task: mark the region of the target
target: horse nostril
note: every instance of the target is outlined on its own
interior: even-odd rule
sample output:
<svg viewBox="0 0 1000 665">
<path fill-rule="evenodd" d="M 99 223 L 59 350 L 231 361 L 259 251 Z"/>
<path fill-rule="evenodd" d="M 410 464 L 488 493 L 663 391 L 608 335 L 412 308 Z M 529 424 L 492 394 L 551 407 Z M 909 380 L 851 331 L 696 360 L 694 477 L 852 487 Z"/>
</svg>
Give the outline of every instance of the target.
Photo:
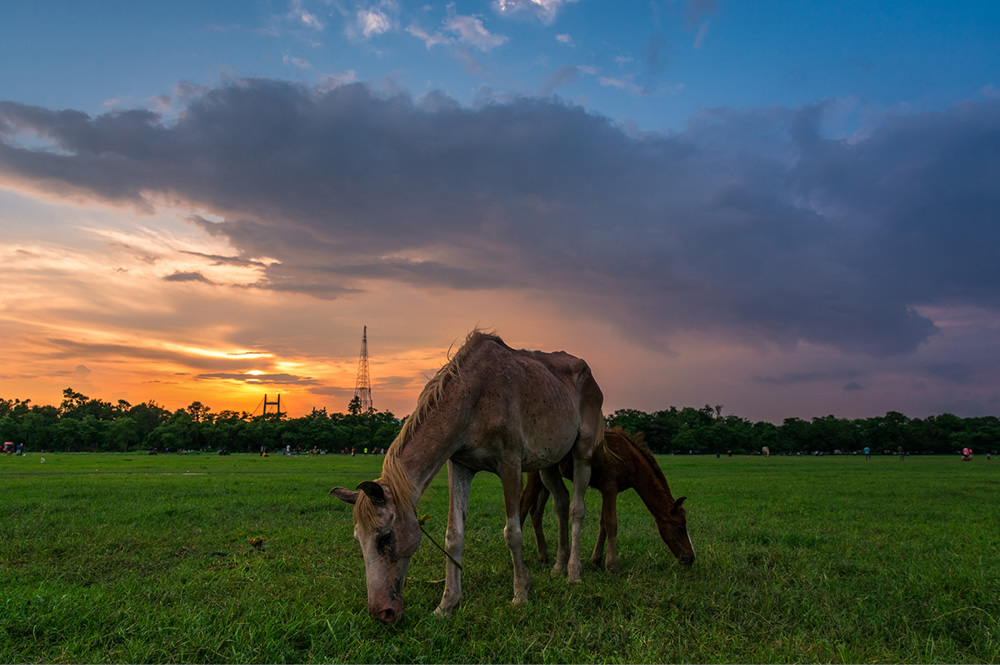
<svg viewBox="0 0 1000 665">
<path fill-rule="evenodd" d="M 392 623 L 397 620 L 398 616 L 395 610 L 391 608 L 386 608 L 379 613 L 378 619 L 384 623 Z"/>
</svg>

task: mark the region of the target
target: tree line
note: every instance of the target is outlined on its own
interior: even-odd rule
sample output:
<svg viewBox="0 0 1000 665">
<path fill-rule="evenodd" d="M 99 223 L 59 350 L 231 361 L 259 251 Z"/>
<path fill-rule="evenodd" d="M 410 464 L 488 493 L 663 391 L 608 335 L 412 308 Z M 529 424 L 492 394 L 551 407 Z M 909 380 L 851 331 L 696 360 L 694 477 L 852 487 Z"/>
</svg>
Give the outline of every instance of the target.
<svg viewBox="0 0 1000 665">
<path fill-rule="evenodd" d="M 401 421 L 388 411 L 371 410 L 363 412 L 357 399 L 351 401 L 347 413 L 329 413 L 323 408 L 297 419 L 276 413 L 257 415 L 227 410 L 216 413 L 199 401 L 172 412 L 151 401 L 133 405 L 124 400 L 113 403 L 88 397 L 67 387 L 63 392 L 63 400 L 59 407 L 35 405 L 26 400 L 0 398 L 0 440 L 23 443 L 28 451 L 92 452 L 175 451 L 179 450 L 242 452 L 274 451 L 286 447 L 341 452 L 345 449 L 387 448 L 401 428 Z"/>
<path fill-rule="evenodd" d="M 0 440 L 23 443 L 29 451 L 98 452 L 125 452 L 154 449 L 244 452 L 301 447 L 305 450 L 319 449 L 332 452 L 388 448 L 404 422 L 388 411 L 362 411 L 357 398 L 349 404 L 347 413 L 329 413 L 323 408 L 296 419 L 277 413 L 258 415 L 226 410 L 216 413 L 199 401 L 171 412 L 151 400 L 134 406 L 122 399 L 115 403 L 90 398 L 67 387 L 59 407 L 34 405 L 28 400 L 0 398 Z M 723 407 L 707 405 L 699 409 L 674 407 L 650 413 L 632 409 L 620 409 L 606 417 L 608 426 L 620 426 L 631 432 L 642 432 L 649 447 L 657 454 L 738 454 L 757 453 L 766 445 L 772 454 L 853 453 L 869 446 L 874 453 L 904 451 L 920 454 L 952 454 L 966 447 L 980 453 L 996 449 L 1000 440 L 1000 419 L 994 417 L 960 418 L 950 413 L 913 420 L 897 412 L 866 419 L 847 419 L 830 416 L 808 420 L 787 417 L 781 425 L 722 414 Z"/>
<path fill-rule="evenodd" d="M 646 442 L 655 453 L 735 454 L 756 453 L 766 446 L 772 454 L 857 453 L 867 446 L 876 454 L 887 452 L 896 453 L 900 447 L 910 454 L 952 454 L 966 447 L 982 453 L 996 449 L 1000 440 L 1000 419 L 994 416 L 963 418 L 948 413 L 923 419 L 912 419 L 892 410 L 884 416 L 861 419 L 838 418 L 832 415 L 810 419 L 786 418 L 780 426 L 765 421 L 755 422 L 733 415 L 722 416 L 722 407 L 706 405 L 700 409 L 675 407 L 651 413 L 630 409 L 618 410 L 606 418 L 610 427 L 618 425 L 629 431 L 642 432 Z"/>
</svg>

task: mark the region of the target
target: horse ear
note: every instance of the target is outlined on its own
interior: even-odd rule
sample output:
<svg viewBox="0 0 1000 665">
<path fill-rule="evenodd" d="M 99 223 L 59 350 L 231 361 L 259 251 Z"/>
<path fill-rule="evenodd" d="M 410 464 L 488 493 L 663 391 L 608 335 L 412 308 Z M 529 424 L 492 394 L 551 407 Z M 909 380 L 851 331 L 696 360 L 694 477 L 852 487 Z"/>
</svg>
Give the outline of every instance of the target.
<svg viewBox="0 0 1000 665">
<path fill-rule="evenodd" d="M 366 494 L 373 504 L 378 505 L 382 505 L 387 501 L 382 486 L 375 482 L 371 481 L 363 481 L 356 487 Z"/>
<path fill-rule="evenodd" d="M 686 499 L 686 497 L 681 497 L 676 500 L 672 508 L 671 507 L 671 512 L 675 513 L 679 512 L 680 507 L 681 508 L 683 503 Z"/>
<path fill-rule="evenodd" d="M 336 487 L 330 490 L 330 494 L 336 496 L 343 501 L 347 503 L 354 504 L 356 503 L 359 493 L 355 491 L 352 491 L 342 487 Z"/>
</svg>

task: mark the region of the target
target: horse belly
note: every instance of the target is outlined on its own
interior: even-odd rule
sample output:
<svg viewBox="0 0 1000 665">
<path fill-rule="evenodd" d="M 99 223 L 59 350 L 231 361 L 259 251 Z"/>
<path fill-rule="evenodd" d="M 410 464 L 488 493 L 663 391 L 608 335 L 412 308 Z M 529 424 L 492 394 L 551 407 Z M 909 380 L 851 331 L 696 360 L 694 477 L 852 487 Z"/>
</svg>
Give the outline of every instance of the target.
<svg viewBox="0 0 1000 665">
<path fill-rule="evenodd" d="M 567 426 L 551 429 L 545 432 L 524 433 L 524 444 L 521 455 L 521 461 L 522 469 L 527 472 L 538 470 L 557 464 L 571 452 L 579 434 L 579 426 L 575 424 L 571 427 Z"/>
</svg>

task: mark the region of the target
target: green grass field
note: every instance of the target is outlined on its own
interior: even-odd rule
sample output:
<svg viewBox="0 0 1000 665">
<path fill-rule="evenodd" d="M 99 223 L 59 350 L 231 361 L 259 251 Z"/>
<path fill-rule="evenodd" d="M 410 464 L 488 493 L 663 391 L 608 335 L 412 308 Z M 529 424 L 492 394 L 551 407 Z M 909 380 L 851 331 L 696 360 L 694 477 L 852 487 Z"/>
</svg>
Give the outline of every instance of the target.
<svg viewBox="0 0 1000 665">
<path fill-rule="evenodd" d="M 406 587 L 406 615 L 396 627 L 378 626 L 367 616 L 363 564 L 353 539 L 350 508 L 327 494 L 332 485 L 349 486 L 378 475 L 381 458 L 52 454 L 0 458 L 0 662 L 1000 662 L 1000 460 L 962 463 L 956 458 L 792 458 L 660 457 L 675 496 L 688 495 L 689 529 L 699 558 L 691 569 L 681 569 L 659 540 L 652 520 L 634 492 L 620 495 L 619 571 L 612 575 L 586 564 L 582 584 L 571 586 L 535 562 L 533 536 L 524 537 L 534 587 L 527 607 L 512 607 L 511 565 L 502 536 L 502 504 L 498 479 L 482 473 L 473 484 L 466 543 L 463 605 L 450 620 L 432 616 L 443 587 L 444 555 L 425 539 L 412 561 Z M 442 542 L 448 503 L 444 472 L 424 495 L 419 512 L 432 514 L 428 530 Z M 596 538 L 599 494 L 590 491 L 584 545 L 588 553 Z"/>
</svg>

